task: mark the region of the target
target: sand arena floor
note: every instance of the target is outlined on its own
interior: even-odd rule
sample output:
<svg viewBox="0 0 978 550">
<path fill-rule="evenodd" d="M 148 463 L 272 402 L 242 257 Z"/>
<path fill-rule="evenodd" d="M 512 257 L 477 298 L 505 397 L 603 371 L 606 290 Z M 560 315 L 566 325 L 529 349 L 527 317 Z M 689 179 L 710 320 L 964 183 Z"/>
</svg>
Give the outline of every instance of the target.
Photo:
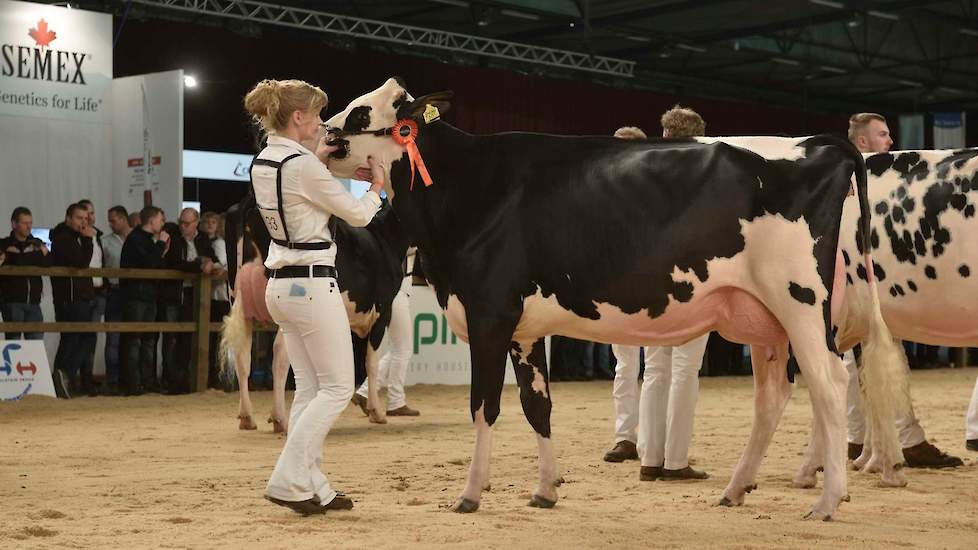
<svg viewBox="0 0 978 550">
<path fill-rule="evenodd" d="M 553 511 L 525 507 L 537 478 L 536 443 L 520 409 L 516 387 L 507 387 L 494 442 L 491 492 L 484 494 L 481 511 L 473 515 L 453 514 L 445 508 L 463 488 L 474 435 L 468 420 L 468 387 L 425 386 L 408 388 L 410 404 L 423 412 L 418 419 L 393 418 L 387 426 L 369 425 L 356 408 L 348 408 L 329 437 L 325 453 L 328 476 L 357 502 L 354 510 L 304 519 L 261 499 L 263 487 L 284 441 L 263 423 L 257 433 L 237 430 L 236 395 L 217 392 L 179 397 L 81 398 L 65 402 L 40 397 L 0 406 L 0 491 L 4 513 L 0 526 L 0 546 L 7 548 L 412 548 L 451 547 L 494 548 L 718 547 L 727 548 L 867 547 L 978 548 L 978 454 L 964 450 L 963 419 L 978 368 L 913 372 L 913 396 L 928 437 L 950 453 L 965 457 L 966 465 L 955 471 L 909 471 L 910 486 L 901 490 L 877 488 L 873 477 L 849 473 L 851 503 L 844 503 L 835 521 L 825 523 L 800 520 L 818 493 L 788 487 L 806 442 L 810 408 L 803 380 L 796 388 L 757 480 L 759 487 L 740 508 L 714 508 L 748 437 L 752 410 L 751 378 L 703 378 L 691 455 L 697 467 L 709 471 L 712 479 L 696 482 L 639 482 L 637 463 L 609 464 L 600 459 L 612 442 L 611 382 L 554 384 L 554 434 L 560 469 L 567 482 Z M 271 392 L 254 393 L 257 416 L 263 420 L 270 406 Z"/>
</svg>

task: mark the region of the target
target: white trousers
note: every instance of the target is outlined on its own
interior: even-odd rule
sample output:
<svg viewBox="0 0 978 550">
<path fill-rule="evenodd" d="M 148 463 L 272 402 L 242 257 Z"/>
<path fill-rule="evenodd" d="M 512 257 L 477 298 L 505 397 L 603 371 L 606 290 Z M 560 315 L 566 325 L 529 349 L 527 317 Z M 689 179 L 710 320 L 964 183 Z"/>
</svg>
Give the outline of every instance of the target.
<svg viewBox="0 0 978 550">
<path fill-rule="evenodd" d="M 978 379 L 976 379 L 976 383 L 972 394 L 970 404 L 968 410 L 966 424 L 966 440 L 978 439 Z"/>
<path fill-rule="evenodd" d="M 847 391 L 847 408 L 848 442 L 863 445 L 865 437 L 865 417 L 863 413 L 857 367 L 853 352 L 850 350 L 844 354 L 843 360 L 849 375 L 849 381 Z M 926 438 L 925 433 L 911 409 L 908 415 L 897 417 L 896 422 L 902 448 L 909 448 L 924 442 Z"/>
<path fill-rule="evenodd" d="M 645 372 L 640 401 L 640 419 L 638 442 L 638 451 L 642 466 L 661 467 L 668 469 L 681 469 L 688 466 L 688 452 L 693 433 L 694 417 L 699 385 L 698 375 L 709 336 L 707 333 L 681 346 L 667 347 L 648 347 Z"/>
<path fill-rule="evenodd" d="M 335 278 L 284 278 L 269 280 L 266 290 L 266 302 L 273 319 L 281 327 L 294 374 L 296 389 L 291 410 L 287 440 L 268 483 L 265 494 L 282 500 L 297 501 L 310 499 L 315 494 L 325 506 L 337 495 L 321 468 L 325 438 L 335 421 L 347 406 L 354 390 L 354 361 L 348 318 Z"/>
<path fill-rule="evenodd" d="M 406 405 L 406 398 L 404 386 L 412 351 L 412 319 L 410 313 L 410 292 L 412 284 L 412 277 L 405 277 L 401 287 L 392 304 L 392 315 L 390 325 L 385 334 L 385 339 L 389 345 L 388 352 L 379 360 L 378 388 L 388 388 L 387 410 L 393 410 Z M 368 387 L 366 379 L 356 392 L 366 398 L 368 394 Z"/>
<path fill-rule="evenodd" d="M 613 387 L 613 396 L 615 415 L 615 443 L 623 441 L 637 442 L 636 429 L 639 423 L 639 396 L 638 383 L 640 351 L 642 347 L 613 344 L 612 349 L 616 359 L 615 376 Z M 648 364 L 648 356 L 645 363 Z"/>
</svg>

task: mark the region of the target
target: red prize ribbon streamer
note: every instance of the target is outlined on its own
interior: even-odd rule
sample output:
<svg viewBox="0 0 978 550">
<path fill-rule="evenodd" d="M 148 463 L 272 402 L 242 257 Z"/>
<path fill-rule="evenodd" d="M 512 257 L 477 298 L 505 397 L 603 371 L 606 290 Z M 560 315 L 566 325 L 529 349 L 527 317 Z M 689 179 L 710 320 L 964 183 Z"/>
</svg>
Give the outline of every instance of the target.
<svg viewBox="0 0 978 550">
<path fill-rule="evenodd" d="M 420 175 L 426 187 L 432 185 L 433 182 L 428 172 L 415 141 L 418 134 L 418 125 L 414 120 L 408 119 L 404 119 L 397 122 L 392 129 L 392 136 L 395 142 L 406 147 L 409 157 L 411 169 L 411 182 L 410 189 L 413 190 L 413 186 L 416 170 Z"/>
</svg>

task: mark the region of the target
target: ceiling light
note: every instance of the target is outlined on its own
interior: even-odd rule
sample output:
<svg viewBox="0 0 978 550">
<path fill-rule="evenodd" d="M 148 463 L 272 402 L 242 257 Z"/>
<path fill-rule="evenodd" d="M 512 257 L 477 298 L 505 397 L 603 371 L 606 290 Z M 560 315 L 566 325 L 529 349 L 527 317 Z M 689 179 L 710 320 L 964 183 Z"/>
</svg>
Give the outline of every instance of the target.
<svg viewBox="0 0 978 550">
<path fill-rule="evenodd" d="M 828 7 L 839 9 L 843 9 L 845 7 L 844 3 L 836 1 L 828 0 L 810 0 L 810 3 L 823 6 Z"/>
<path fill-rule="evenodd" d="M 868 10 L 867 14 L 876 18 L 885 19 L 893 21 L 897 21 L 901 18 L 896 14 L 873 10 Z"/>
<path fill-rule="evenodd" d="M 535 14 L 514 10 L 506 9 L 502 9 L 500 13 L 511 17 L 524 19 L 536 21 L 540 20 L 540 16 Z"/>
<path fill-rule="evenodd" d="M 776 57 L 772 57 L 770 61 L 781 64 L 795 66 L 800 66 L 802 63 L 796 60 Z"/>
<path fill-rule="evenodd" d="M 840 74 L 845 74 L 848 72 L 844 69 L 827 65 L 823 65 L 819 67 L 822 71 Z"/>
<path fill-rule="evenodd" d="M 962 34 L 978 37 L 978 30 L 969 28 L 962 28 L 958 30 Z"/>
<path fill-rule="evenodd" d="M 190 88 L 194 88 L 198 86 L 198 82 L 194 76 L 190 75 L 184 75 L 184 81 L 185 87 Z"/>
<path fill-rule="evenodd" d="M 699 53 L 704 53 L 708 51 L 704 48 L 680 43 L 675 45 L 677 49 L 682 49 L 687 51 Z"/>
</svg>

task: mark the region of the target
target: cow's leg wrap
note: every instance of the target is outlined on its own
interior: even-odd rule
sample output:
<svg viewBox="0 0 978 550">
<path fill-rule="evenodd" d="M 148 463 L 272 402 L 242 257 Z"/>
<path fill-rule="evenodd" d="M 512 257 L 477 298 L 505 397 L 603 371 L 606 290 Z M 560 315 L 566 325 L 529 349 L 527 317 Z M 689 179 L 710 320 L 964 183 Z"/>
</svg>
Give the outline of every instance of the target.
<svg viewBox="0 0 978 550">
<path fill-rule="evenodd" d="M 528 505 L 533 507 L 552 508 L 557 501 L 558 474 L 551 437 L 550 419 L 552 410 L 544 338 L 528 343 L 518 343 L 514 342 L 510 353 L 520 391 L 521 404 L 526 418 L 537 434 L 540 481 L 538 488 Z"/>
<path fill-rule="evenodd" d="M 792 390 L 791 385 L 784 374 L 788 357 L 787 350 L 787 343 L 778 346 L 772 355 L 769 349 L 761 346 L 752 346 L 751 351 L 755 388 L 755 408 L 752 429 L 748 443 L 721 500 L 724 505 L 741 505 L 744 500 L 744 495 L 757 488 L 755 478 L 761 462 L 779 422 Z"/>
</svg>

